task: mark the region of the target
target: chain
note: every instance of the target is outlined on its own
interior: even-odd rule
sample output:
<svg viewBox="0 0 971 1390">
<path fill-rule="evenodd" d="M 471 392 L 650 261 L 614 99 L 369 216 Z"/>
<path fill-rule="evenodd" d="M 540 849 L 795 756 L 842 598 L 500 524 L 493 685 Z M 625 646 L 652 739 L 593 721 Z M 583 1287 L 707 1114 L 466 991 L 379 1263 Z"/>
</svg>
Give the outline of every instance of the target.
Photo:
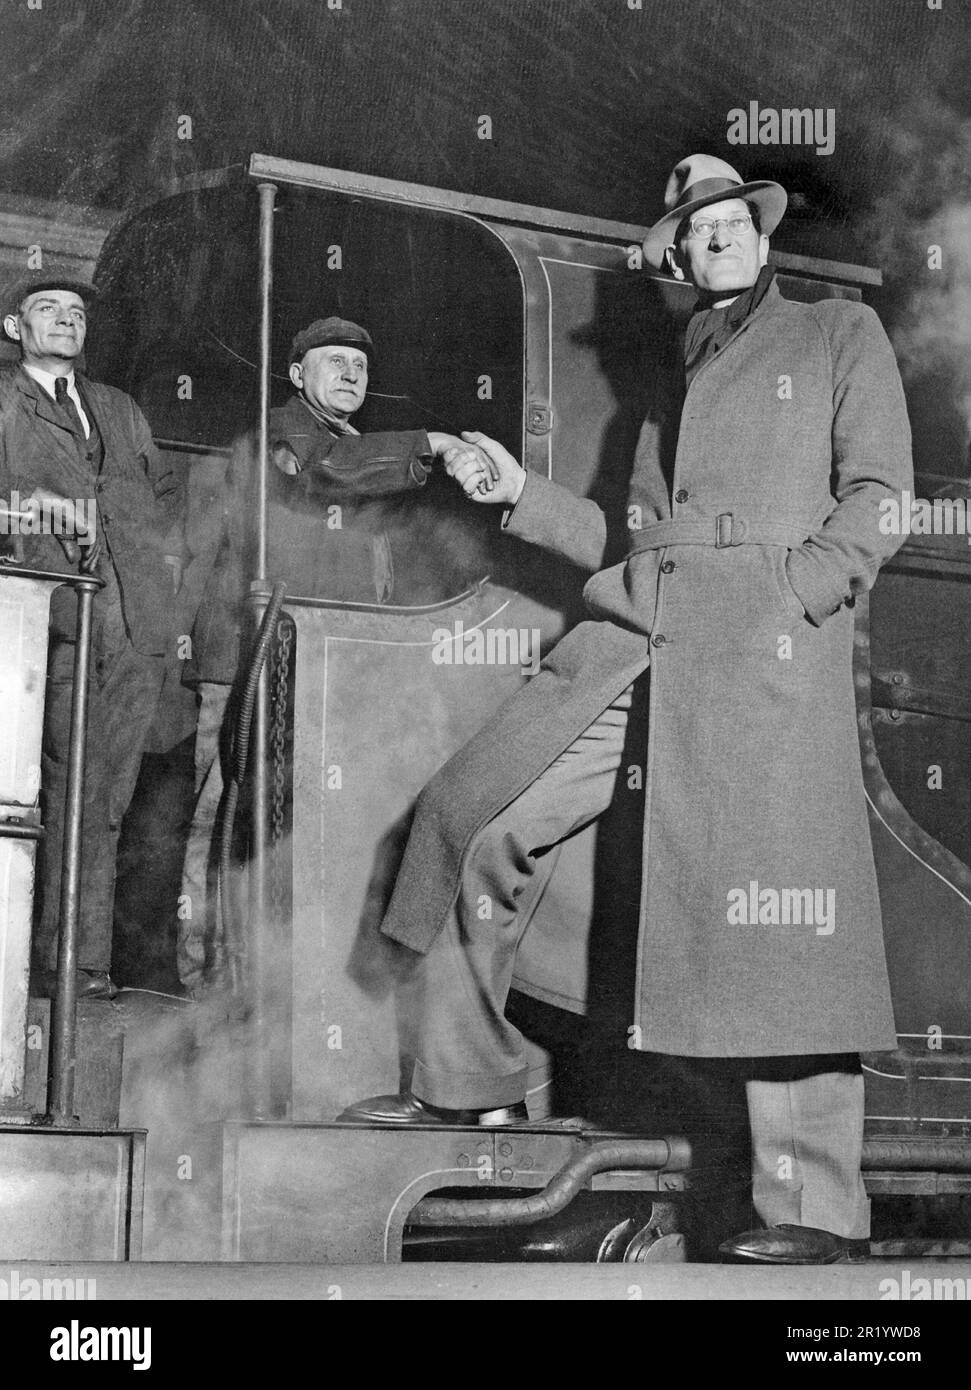
<svg viewBox="0 0 971 1390">
<path fill-rule="evenodd" d="M 269 830 L 271 844 L 279 849 L 271 858 L 271 897 L 275 916 L 280 920 L 287 909 L 288 889 L 288 877 L 284 869 L 284 855 L 279 850 L 285 834 L 285 814 L 287 779 L 286 741 L 291 659 L 295 629 L 291 618 L 285 617 L 278 622 L 272 669 L 270 736 L 272 780 Z"/>
</svg>

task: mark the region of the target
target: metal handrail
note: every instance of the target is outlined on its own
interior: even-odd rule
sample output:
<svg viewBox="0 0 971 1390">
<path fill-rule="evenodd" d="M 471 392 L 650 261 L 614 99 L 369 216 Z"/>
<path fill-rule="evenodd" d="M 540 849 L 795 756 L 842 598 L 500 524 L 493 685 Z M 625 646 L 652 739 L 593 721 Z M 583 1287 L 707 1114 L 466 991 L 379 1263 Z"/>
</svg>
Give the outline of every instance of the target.
<svg viewBox="0 0 971 1390">
<path fill-rule="evenodd" d="M 93 598 L 105 582 L 93 576 L 70 576 L 70 581 L 77 591 L 77 614 L 66 796 L 66 809 L 61 871 L 56 995 L 52 1007 L 48 1123 L 60 1126 L 76 1126 L 79 1122 L 74 1112 L 76 1060 L 78 931 L 80 910 L 81 846 L 83 818 L 87 716 Z"/>
<path fill-rule="evenodd" d="M 251 841 L 249 934 L 248 949 L 251 1013 L 250 1098 L 253 1115 L 259 1119 L 273 1118 L 268 958 L 268 795 L 267 752 L 268 736 L 268 672 L 265 662 L 259 674 L 252 725 L 252 837 Z M 273 219 L 276 185 L 263 181 L 258 185 L 259 203 L 260 283 L 260 406 L 258 432 L 256 507 L 256 569 L 252 587 L 258 590 L 266 584 L 269 421 L 270 404 Z"/>
<path fill-rule="evenodd" d="M 49 1096 L 47 1113 L 40 1119 L 46 1124 L 74 1128 L 79 1124 L 74 1108 L 77 1037 L 77 971 L 81 865 L 88 694 L 93 603 L 95 595 L 105 584 L 98 576 L 36 569 L 4 558 L 0 563 L 0 579 L 7 577 L 45 581 L 72 587 L 77 593 L 77 611 L 63 843 L 62 848 L 59 911 L 59 937 L 55 997 L 52 1004 L 49 1061 Z M 0 821 L 0 837 L 39 840 L 45 835 L 44 827 L 33 821 L 18 822 Z"/>
</svg>

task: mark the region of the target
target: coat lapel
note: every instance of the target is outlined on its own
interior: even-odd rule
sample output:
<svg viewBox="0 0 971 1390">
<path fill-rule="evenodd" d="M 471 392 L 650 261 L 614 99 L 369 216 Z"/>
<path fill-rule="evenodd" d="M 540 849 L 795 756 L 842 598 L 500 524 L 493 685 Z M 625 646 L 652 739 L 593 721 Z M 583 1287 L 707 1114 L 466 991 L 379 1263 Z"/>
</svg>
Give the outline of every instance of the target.
<svg viewBox="0 0 971 1390">
<path fill-rule="evenodd" d="M 700 376 L 731 347 L 744 332 L 765 313 L 769 313 L 785 302 L 775 281 L 770 286 L 761 302 L 739 326 L 725 344 L 708 358 L 695 373 L 690 386 L 685 391 L 685 397 Z"/>
<path fill-rule="evenodd" d="M 37 416 L 69 434 L 73 433 L 56 404 L 44 389 L 25 371 L 21 370 L 18 375 L 18 387 L 27 399 Z"/>
<path fill-rule="evenodd" d="M 17 385 L 24 400 L 25 408 L 47 424 L 54 427 L 56 433 L 51 436 L 52 440 L 76 467 L 77 463 L 77 446 L 74 432 L 62 415 L 56 404 L 43 388 L 22 369 L 18 372 Z"/>
</svg>

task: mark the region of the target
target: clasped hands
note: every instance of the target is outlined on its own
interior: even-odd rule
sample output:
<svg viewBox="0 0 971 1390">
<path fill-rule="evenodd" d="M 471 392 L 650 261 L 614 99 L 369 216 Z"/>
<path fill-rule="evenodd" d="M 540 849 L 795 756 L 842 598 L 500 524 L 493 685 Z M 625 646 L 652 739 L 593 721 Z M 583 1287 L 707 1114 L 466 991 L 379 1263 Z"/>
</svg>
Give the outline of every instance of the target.
<svg viewBox="0 0 971 1390">
<path fill-rule="evenodd" d="M 501 444 L 478 431 L 463 431 L 461 438 L 444 434 L 428 434 L 434 452 L 442 457 L 446 473 L 456 481 L 471 501 L 513 505 L 521 494 L 526 475 L 519 463 Z"/>
</svg>

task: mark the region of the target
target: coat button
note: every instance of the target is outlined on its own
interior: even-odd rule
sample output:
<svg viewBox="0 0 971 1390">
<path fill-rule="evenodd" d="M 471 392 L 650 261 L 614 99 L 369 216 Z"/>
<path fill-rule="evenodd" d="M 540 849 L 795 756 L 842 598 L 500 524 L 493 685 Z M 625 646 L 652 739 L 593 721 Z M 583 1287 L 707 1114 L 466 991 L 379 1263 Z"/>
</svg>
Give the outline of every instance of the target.
<svg viewBox="0 0 971 1390">
<path fill-rule="evenodd" d="M 660 565 L 661 572 L 665 574 L 670 574 L 676 569 L 676 565 L 673 560 L 667 559 Z"/>
<path fill-rule="evenodd" d="M 675 494 L 674 500 L 678 503 L 683 503 L 687 501 L 690 495 L 687 489 L 681 487 Z"/>
<path fill-rule="evenodd" d="M 656 648 L 662 647 L 666 643 L 666 639 L 664 635 L 658 634 L 652 638 L 652 645 Z"/>
</svg>

